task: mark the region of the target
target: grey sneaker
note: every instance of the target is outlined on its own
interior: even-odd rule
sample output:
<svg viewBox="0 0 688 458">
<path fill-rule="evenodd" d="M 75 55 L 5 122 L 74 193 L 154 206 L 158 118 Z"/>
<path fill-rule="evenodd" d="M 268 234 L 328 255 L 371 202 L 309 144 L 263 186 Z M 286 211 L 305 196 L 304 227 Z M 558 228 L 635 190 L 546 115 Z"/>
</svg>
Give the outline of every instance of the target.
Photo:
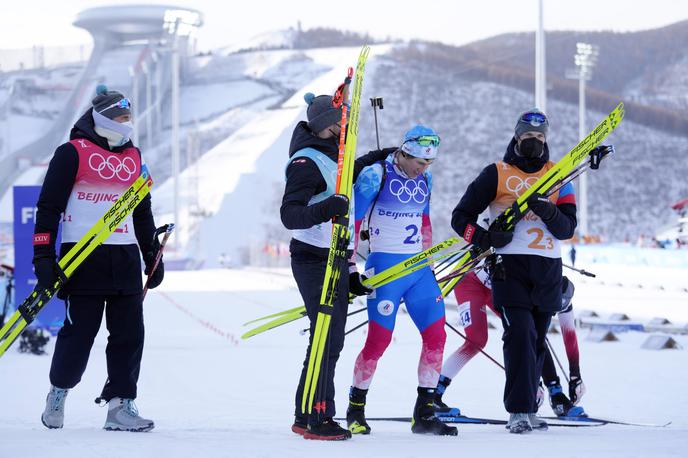
<svg viewBox="0 0 688 458">
<path fill-rule="evenodd" d="M 140 417 L 133 399 L 128 399 L 116 397 L 109 401 L 108 406 L 108 413 L 104 428 L 105 430 L 116 431 L 146 432 L 154 429 L 154 421 Z"/>
<path fill-rule="evenodd" d="M 68 389 L 62 389 L 51 385 L 51 388 L 47 396 L 45 409 L 41 416 L 41 421 L 47 428 L 54 429 L 62 428 L 64 420 L 64 409 L 65 399 L 68 393 Z"/>
<path fill-rule="evenodd" d="M 509 420 L 506 426 L 510 433 L 520 434 L 532 431 L 532 427 L 528 413 L 511 413 Z"/>
<path fill-rule="evenodd" d="M 548 430 L 548 423 L 543 419 L 539 417 L 534 413 L 529 413 L 528 415 L 533 430 L 546 431 Z"/>
</svg>

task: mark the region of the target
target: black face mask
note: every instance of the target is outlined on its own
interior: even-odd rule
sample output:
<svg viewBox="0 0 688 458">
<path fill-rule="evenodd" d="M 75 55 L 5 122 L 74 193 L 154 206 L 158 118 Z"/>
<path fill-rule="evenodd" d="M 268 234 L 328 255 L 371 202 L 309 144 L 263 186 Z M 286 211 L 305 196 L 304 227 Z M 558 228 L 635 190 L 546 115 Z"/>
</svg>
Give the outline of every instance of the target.
<svg viewBox="0 0 688 458">
<path fill-rule="evenodd" d="M 518 148 L 519 155 L 525 158 L 529 159 L 533 159 L 541 157 L 543 153 L 544 149 L 544 143 L 533 137 L 522 140 Z"/>
</svg>

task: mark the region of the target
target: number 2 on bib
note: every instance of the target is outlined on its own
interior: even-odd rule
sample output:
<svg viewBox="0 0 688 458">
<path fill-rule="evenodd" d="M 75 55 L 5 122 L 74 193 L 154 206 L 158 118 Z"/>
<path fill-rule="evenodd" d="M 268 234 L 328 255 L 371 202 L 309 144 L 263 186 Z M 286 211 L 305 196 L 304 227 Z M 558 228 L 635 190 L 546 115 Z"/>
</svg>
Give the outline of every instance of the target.
<svg viewBox="0 0 688 458">
<path fill-rule="evenodd" d="M 415 244 L 419 242 L 420 241 L 419 237 L 416 237 L 418 233 L 419 229 L 416 225 L 409 225 L 404 228 L 406 229 L 404 230 L 411 231 L 411 234 L 407 237 L 406 238 L 403 243 L 406 244 Z"/>
<path fill-rule="evenodd" d="M 527 246 L 530 248 L 542 250 L 553 249 L 554 247 L 553 239 L 550 237 L 545 237 L 543 229 L 537 228 L 531 228 L 526 231 L 529 234 L 535 234 L 535 239 Z M 542 242 L 544 238 L 544 244 Z"/>
</svg>

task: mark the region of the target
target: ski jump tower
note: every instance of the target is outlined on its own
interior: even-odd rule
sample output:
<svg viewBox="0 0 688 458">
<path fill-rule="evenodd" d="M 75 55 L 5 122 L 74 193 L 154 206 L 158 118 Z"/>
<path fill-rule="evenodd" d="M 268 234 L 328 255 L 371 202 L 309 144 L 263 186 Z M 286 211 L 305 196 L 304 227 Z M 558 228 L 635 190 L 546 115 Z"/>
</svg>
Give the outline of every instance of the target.
<svg viewBox="0 0 688 458">
<path fill-rule="evenodd" d="M 184 71 L 185 57 L 193 52 L 196 31 L 203 23 L 203 16 L 199 11 L 174 6 L 154 5 L 124 5 L 99 7 L 87 9 L 77 15 L 73 25 L 86 29 L 92 35 L 94 43 L 93 50 L 80 79 L 49 131 L 41 137 L 24 147 L 9 154 L 3 161 L 3 165 L 0 169 L 0 195 L 10 188 L 19 173 L 24 172 L 18 168 L 19 158 L 28 159 L 35 164 L 44 163 L 59 144 L 67 140 L 72 125 L 86 111 L 98 83 L 104 83 L 111 89 L 123 91 L 131 99 L 137 123 L 134 138 L 148 147 L 152 144 L 156 132 L 161 132 L 163 117 L 168 116 L 170 107 L 165 107 L 163 101 L 166 94 L 179 88 L 173 88 L 174 71 L 173 63 L 178 62 L 176 75 Z"/>
<path fill-rule="evenodd" d="M 195 10 L 173 6 L 153 5 L 124 5 L 122 6 L 108 6 L 92 8 L 83 11 L 77 15 L 74 25 L 85 29 L 90 32 L 94 40 L 94 47 L 100 47 L 104 49 L 120 46 L 125 43 L 143 40 L 157 42 L 163 42 L 175 35 L 188 38 L 193 36 L 196 29 L 202 25 L 203 21 L 202 14 Z"/>
</svg>

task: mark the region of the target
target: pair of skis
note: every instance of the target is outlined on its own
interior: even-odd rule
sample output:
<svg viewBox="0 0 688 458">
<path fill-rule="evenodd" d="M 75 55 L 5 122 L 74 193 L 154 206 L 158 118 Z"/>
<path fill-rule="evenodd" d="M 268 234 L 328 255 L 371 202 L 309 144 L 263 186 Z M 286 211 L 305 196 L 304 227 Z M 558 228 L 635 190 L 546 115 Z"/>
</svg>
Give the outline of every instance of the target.
<svg viewBox="0 0 688 458">
<path fill-rule="evenodd" d="M 315 406 L 317 412 L 324 411 L 324 402 L 321 389 L 320 375 L 328 337 L 333 306 L 336 299 L 339 280 L 342 273 L 342 269 L 346 269 L 347 252 L 350 236 L 349 227 L 350 209 L 347 215 L 335 217 L 332 224 L 333 230 L 321 295 L 320 306 L 310 349 L 301 407 L 303 413 L 311 413 L 314 406 L 314 400 L 318 391 L 318 401 Z M 363 46 L 359 55 L 353 87 L 351 111 L 347 120 L 347 106 L 345 102 L 352 73 L 351 68 L 344 83 L 332 100 L 341 106 L 342 116 L 336 184 L 336 193 L 344 195 L 352 201 L 353 169 L 358 131 L 358 122 L 363 79 L 365 67 L 370 50 L 370 46 Z"/>
<path fill-rule="evenodd" d="M 88 256 L 114 232 L 150 191 L 153 183 L 148 170 L 144 164 L 141 174 L 115 202 L 111 207 L 67 253 L 60 260 L 58 265 L 63 274 L 49 288 L 41 288 L 37 285 L 0 330 L 0 358 L 21 333 L 35 318 L 42 309 L 59 290 Z"/>
<path fill-rule="evenodd" d="M 671 421 L 663 423 L 645 423 L 631 422 L 601 418 L 577 416 L 579 417 L 539 417 L 547 421 L 549 426 L 558 427 L 582 427 L 601 426 L 610 424 L 626 426 L 649 427 L 665 427 L 671 424 Z M 507 420 L 498 419 L 474 417 L 460 415 L 456 416 L 450 416 L 438 417 L 438 419 L 446 423 L 461 424 L 507 425 Z M 411 417 L 373 417 L 365 419 L 369 421 L 411 422 Z M 346 419 L 337 419 L 341 421 Z"/>
<path fill-rule="evenodd" d="M 435 262 L 454 256 L 467 248 L 465 245 L 459 248 L 462 242 L 456 237 L 452 237 L 420 253 L 414 255 L 368 278 L 362 282 L 364 286 L 373 289 L 377 288 L 417 271 Z M 300 306 L 291 309 L 266 316 L 244 323 L 244 326 L 266 320 L 270 321 L 248 331 L 241 336 L 243 340 L 277 327 L 299 319 L 307 315 L 305 306 Z"/>
</svg>

